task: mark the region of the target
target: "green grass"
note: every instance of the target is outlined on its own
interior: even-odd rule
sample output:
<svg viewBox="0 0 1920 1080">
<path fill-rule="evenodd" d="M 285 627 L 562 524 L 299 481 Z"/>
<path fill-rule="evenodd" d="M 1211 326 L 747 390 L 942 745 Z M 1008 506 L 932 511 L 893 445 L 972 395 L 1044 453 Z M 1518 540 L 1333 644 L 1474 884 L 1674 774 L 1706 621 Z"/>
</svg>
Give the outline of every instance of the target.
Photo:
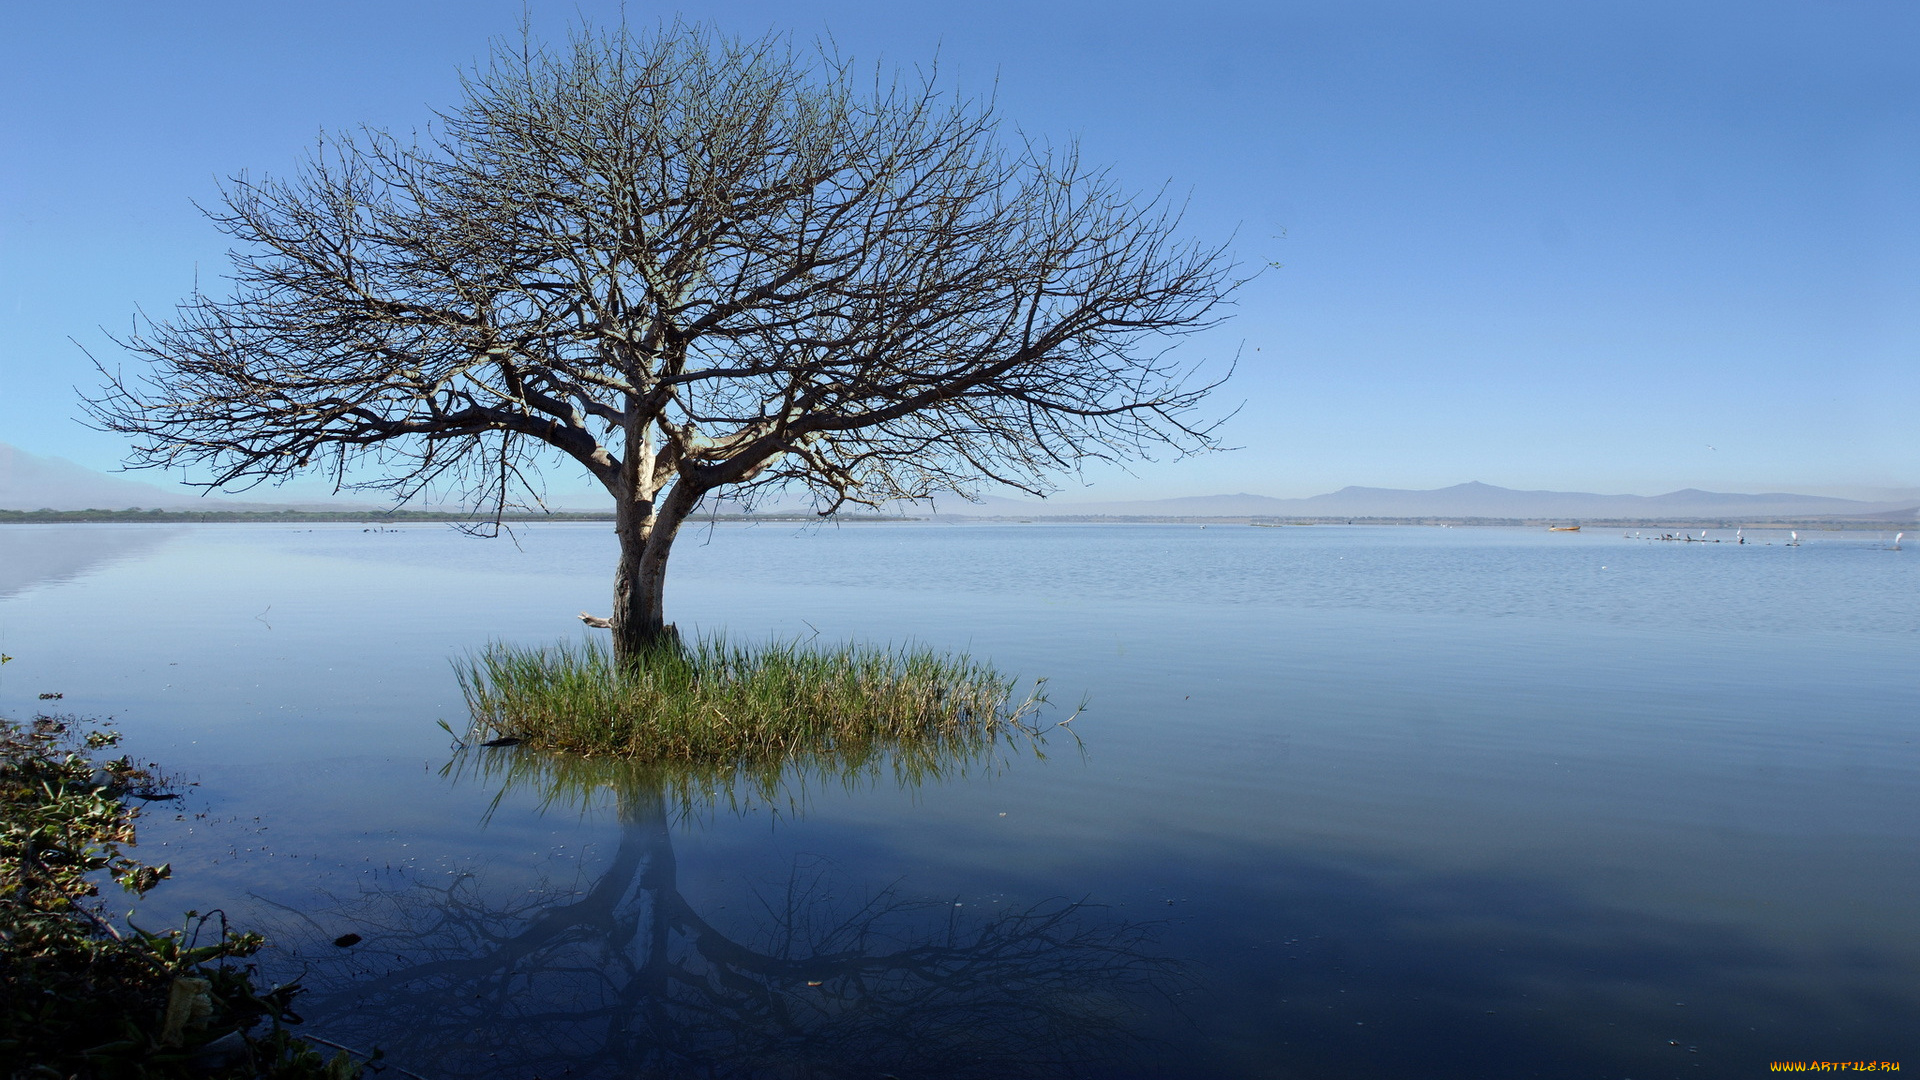
<svg viewBox="0 0 1920 1080">
<path fill-rule="evenodd" d="M 489 818 L 512 790 L 534 792 L 542 810 L 564 807 L 585 813 L 613 799 L 615 804 L 664 798 L 675 820 L 702 819 L 716 813 L 738 814 L 762 808 L 782 817 L 800 817 L 818 795 L 837 791 L 854 792 L 890 783 L 904 790 L 976 775 L 995 774 L 1022 754 L 1045 760 L 1044 737 L 1037 727 L 1018 722 L 893 743 L 847 741 L 838 746 L 793 757 L 739 763 L 665 762 L 599 754 L 503 752 L 478 746 L 461 746 L 441 771 L 455 784 L 470 783 L 497 789 L 485 816 Z"/>
<path fill-rule="evenodd" d="M 534 748 L 666 764 L 754 768 L 800 759 L 860 762 L 901 748 L 970 745 L 1005 734 L 1034 732 L 1029 720 L 1045 699 L 1040 690 L 1016 701 L 1013 681 L 970 657 L 937 653 L 931 649 L 844 645 L 819 649 L 790 641 L 743 647 L 716 635 L 648 654 L 633 664 L 615 665 L 608 647 L 595 640 L 534 648 L 495 643 L 455 666 L 472 717 L 474 738 L 515 738 Z"/>
</svg>

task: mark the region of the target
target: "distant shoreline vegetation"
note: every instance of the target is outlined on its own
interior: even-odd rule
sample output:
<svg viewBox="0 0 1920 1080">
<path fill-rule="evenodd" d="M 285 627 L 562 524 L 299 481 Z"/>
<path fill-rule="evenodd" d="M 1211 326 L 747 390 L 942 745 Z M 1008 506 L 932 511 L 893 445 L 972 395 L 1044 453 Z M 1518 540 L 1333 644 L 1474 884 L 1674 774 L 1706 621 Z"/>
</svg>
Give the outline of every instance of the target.
<svg viewBox="0 0 1920 1080">
<path fill-rule="evenodd" d="M 806 512 L 696 514 L 688 519 L 691 524 L 768 522 L 791 523 L 894 523 L 935 521 L 1052 524 L 1179 524 L 1291 526 L 1356 524 L 1365 525 L 1485 527 L 1540 527 L 1567 523 L 1567 518 L 1301 516 L 1043 515 L 1038 516 L 942 514 L 918 516 L 832 514 L 824 516 Z M 0 510 L 0 524 L 97 523 L 326 523 L 376 525 L 416 523 L 480 524 L 495 521 L 494 515 L 418 510 L 368 511 L 204 511 L 134 508 L 117 510 Z M 1588 529 L 1709 528 L 1809 528 L 1838 530 L 1887 529 L 1913 524 L 1916 518 L 1882 515 L 1844 516 L 1588 518 L 1579 522 Z M 498 520 L 511 525 L 547 522 L 614 522 L 612 511 L 559 511 L 548 513 L 516 513 L 501 515 Z"/>
<path fill-rule="evenodd" d="M 313 511 L 309 510 L 253 511 L 206 511 L 133 508 L 118 510 L 93 509 L 77 510 L 0 510 L 0 524 L 69 523 L 277 523 L 282 522 L 368 524 L 425 523 L 481 524 L 494 522 L 496 516 L 444 511 L 406 510 Z M 925 519 L 887 515 L 833 515 L 826 518 L 807 512 L 695 515 L 689 520 L 697 524 L 711 520 L 796 522 L 831 521 L 916 521 Z M 542 522 L 613 522 L 612 511 L 557 511 L 549 513 L 511 513 L 498 516 L 501 522 L 511 524 Z"/>
</svg>

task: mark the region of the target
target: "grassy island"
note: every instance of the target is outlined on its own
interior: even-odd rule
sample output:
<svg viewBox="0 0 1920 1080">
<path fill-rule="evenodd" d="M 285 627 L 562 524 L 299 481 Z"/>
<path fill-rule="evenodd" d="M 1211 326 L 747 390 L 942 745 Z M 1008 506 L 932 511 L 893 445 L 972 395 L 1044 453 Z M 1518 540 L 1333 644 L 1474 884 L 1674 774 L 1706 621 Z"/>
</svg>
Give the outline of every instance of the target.
<svg viewBox="0 0 1920 1080">
<path fill-rule="evenodd" d="M 621 666 L 608 648 L 596 641 L 529 648 L 496 643 L 457 666 L 461 687 L 473 715 L 473 737 L 521 742 L 535 748 L 673 764 L 747 766 L 817 754 L 856 758 L 875 747 L 940 741 L 1018 728 L 1046 700 L 1040 690 L 1016 701 L 1013 682 L 985 663 L 924 648 L 845 645 L 817 649 L 789 641 L 748 648 L 712 635 L 686 645 L 664 644 Z"/>
</svg>

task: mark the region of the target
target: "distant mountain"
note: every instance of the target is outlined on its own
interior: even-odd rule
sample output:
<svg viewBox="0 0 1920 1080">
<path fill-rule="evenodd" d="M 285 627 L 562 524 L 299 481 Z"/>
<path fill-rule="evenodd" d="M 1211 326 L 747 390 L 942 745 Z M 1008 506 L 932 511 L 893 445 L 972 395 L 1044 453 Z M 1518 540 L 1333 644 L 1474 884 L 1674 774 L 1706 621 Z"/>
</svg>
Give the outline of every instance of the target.
<svg viewBox="0 0 1920 1080">
<path fill-rule="evenodd" d="M 226 500 L 203 498 L 143 482 L 123 479 L 93 470 L 62 458 L 37 456 L 0 442 L 0 509 L 29 510 L 45 508 L 59 510 L 144 508 L 149 509 L 234 509 L 233 504 Z"/>
<path fill-rule="evenodd" d="M 1914 507 L 1910 506 L 1891 511 L 1859 515 L 1859 519 L 1885 521 L 1891 524 L 1920 524 L 1920 507 Z"/>
<path fill-rule="evenodd" d="M 1515 490 L 1474 482 L 1433 490 L 1350 487 L 1306 498 L 1282 499 L 1245 493 L 1115 502 L 1031 501 L 989 497 L 978 504 L 942 499 L 937 506 L 939 514 L 957 516 L 1046 517 L 1054 516 L 1399 518 L 1620 519 L 1816 517 L 1829 516 L 1913 523 L 1919 513 L 1912 502 L 1876 502 L 1784 493 L 1734 494 L 1687 489 L 1654 496 Z M 115 510 L 126 508 L 237 511 L 303 508 L 342 510 L 376 509 L 366 504 L 337 502 L 246 502 L 203 496 L 105 474 L 59 458 L 37 456 L 0 442 L 0 509 Z M 701 513 L 737 514 L 743 508 L 731 499 L 703 507 Z M 762 512 L 807 510 L 799 502 L 767 504 Z M 907 507 L 908 514 L 923 513 L 923 508 Z"/>
<path fill-rule="evenodd" d="M 1000 516 L 1333 517 L 1561 519 L 1630 519 L 1770 517 L 1880 517 L 1894 522 L 1915 520 L 1915 506 L 1785 493 L 1735 494 L 1686 489 L 1654 496 L 1511 490 L 1474 481 L 1441 489 L 1418 490 L 1354 487 L 1306 498 L 1280 499 L 1246 493 L 1121 502 L 1028 501 L 990 498 L 979 504 L 941 503 L 942 514 Z"/>
<path fill-rule="evenodd" d="M 245 501 L 196 495 L 192 491 L 119 477 L 94 470 L 65 459 L 32 454 L 0 442 L 0 510 L 123 510 L 128 508 L 241 512 L 310 509 L 356 511 L 373 508 L 370 504 L 320 499 L 273 501 Z"/>
</svg>

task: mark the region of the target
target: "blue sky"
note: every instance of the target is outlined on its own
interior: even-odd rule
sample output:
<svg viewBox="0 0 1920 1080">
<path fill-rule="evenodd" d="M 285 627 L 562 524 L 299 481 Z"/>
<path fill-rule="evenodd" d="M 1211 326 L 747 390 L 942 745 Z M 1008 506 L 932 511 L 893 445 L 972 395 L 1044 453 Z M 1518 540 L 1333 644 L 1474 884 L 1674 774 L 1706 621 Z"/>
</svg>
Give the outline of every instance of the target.
<svg viewBox="0 0 1920 1080">
<path fill-rule="evenodd" d="M 1684 487 L 1856 494 L 1920 485 L 1920 7 L 1888 0 L 1804 0 L 1794 3 L 1345 3 L 1252 5 L 739 3 L 625 7 L 636 23 L 678 13 L 740 33 L 829 31 L 854 56 L 915 65 L 934 57 L 963 89 L 996 86 L 1003 115 L 1035 134 L 1073 138 L 1141 190 L 1171 184 L 1199 237 L 1233 236 L 1243 263 L 1281 262 L 1241 293 L 1235 319 L 1189 348 L 1194 358 L 1243 356 L 1219 406 L 1243 406 L 1226 431 L 1235 452 L 1091 473 L 1067 497 L 1104 499 L 1234 491 L 1295 497 L 1353 484 L 1423 488 L 1476 479 L 1509 487 L 1653 493 Z M 78 424 L 75 389 L 96 383 L 76 340 L 110 363 L 119 359 L 102 331 L 126 327 L 136 307 L 157 315 L 224 269 L 223 241 L 194 209 L 226 174 L 287 172 L 323 127 L 416 128 L 456 96 L 457 71 L 518 25 L 521 2 L 10 4 L 0 67 L 0 441 L 106 470 L 125 446 Z M 558 39 L 578 15 L 617 20 L 618 3 L 530 3 L 536 33 Z"/>
</svg>

